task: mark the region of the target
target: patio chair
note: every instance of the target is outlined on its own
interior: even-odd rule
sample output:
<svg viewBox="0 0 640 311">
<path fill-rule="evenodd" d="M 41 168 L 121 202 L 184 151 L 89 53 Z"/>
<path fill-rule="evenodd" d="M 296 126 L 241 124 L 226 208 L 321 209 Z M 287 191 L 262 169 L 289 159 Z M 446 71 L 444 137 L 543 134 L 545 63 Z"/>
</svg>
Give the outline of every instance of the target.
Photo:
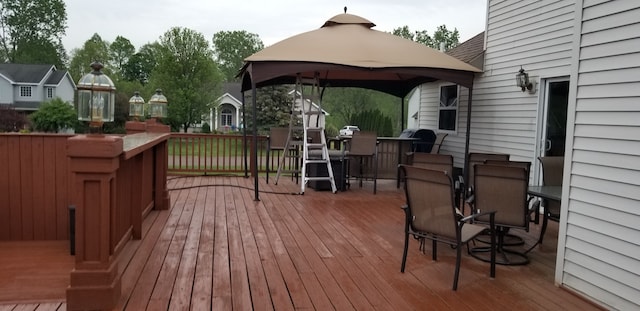
<svg viewBox="0 0 640 311">
<path fill-rule="evenodd" d="M 469 154 L 468 160 L 469 162 L 468 169 L 467 180 L 464 180 L 461 176 L 459 182 L 464 190 L 462 200 L 464 201 L 461 205 L 461 209 L 464 214 L 465 208 L 465 204 L 469 205 L 473 204 L 474 196 L 474 166 L 477 164 L 484 164 L 486 160 L 509 161 L 509 155 L 507 154 L 483 153 L 473 152 Z"/>
<path fill-rule="evenodd" d="M 505 235 L 512 229 L 518 229 L 529 230 L 530 214 L 527 190 L 529 181 L 529 162 L 515 162 L 510 165 L 475 164 L 474 169 L 474 195 L 473 212 L 477 213 L 488 209 L 496 212 L 495 221 L 497 240 L 497 252 L 500 256 L 496 259 L 496 263 L 507 265 L 522 265 L 530 262 L 525 252 L 521 252 L 505 247 Z M 471 249 L 472 256 L 487 261 L 486 257 L 481 254 L 488 252 L 488 247 L 476 247 Z M 485 217 L 476 217 L 476 223 L 488 223 L 489 219 Z"/>
<path fill-rule="evenodd" d="M 430 153 L 433 154 L 439 154 L 440 148 L 443 143 L 444 140 L 448 134 L 446 133 L 438 133 L 431 149 Z"/>
<path fill-rule="evenodd" d="M 267 146 L 266 161 L 266 183 L 269 184 L 269 174 L 274 171 L 272 165 L 273 159 L 270 158 L 275 151 L 276 156 L 276 170 L 279 165 L 283 165 L 281 172 L 292 174 L 292 178 L 295 177 L 296 183 L 298 182 L 299 170 L 299 151 L 298 149 L 299 143 L 295 142 L 289 144 L 288 150 L 285 150 L 287 140 L 289 133 L 289 127 L 280 127 L 276 128 L 271 128 L 269 134 Z M 285 163 L 280 163 L 280 152 L 285 153 Z"/>
<path fill-rule="evenodd" d="M 424 252 L 424 242 L 426 238 L 432 240 L 432 259 L 437 261 L 437 243 L 439 242 L 447 244 L 456 249 L 456 263 L 452 290 L 457 290 L 458 281 L 463 245 L 468 245 L 467 243 L 480 234 L 489 230 L 491 237 L 490 277 L 495 277 L 495 239 L 494 212 L 486 212 L 482 215 L 476 214 L 465 217 L 457 212 L 454 203 L 452 180 L 447 172 L 410 166 L 400 165 L 401 169 L 406 177 L 405 187 L 406 203 L 403 207 L 405 214 L 405 241 L 401 268 L 401 272 L 405 271 L 409 240 L 410 235 L 420 241 L 420 247 Z M 488 217 L 489 227 L 468 223 L 472 220 L 483 215 Z"/>
<path fill-rule="evenodd" d="M 541 163 L 542 167 L 543 181 L 543 185 L 550 186 L 562 186 L 564 165 L 564 156 L 546 156 L 544 157 L 538 157 L 538 159 Z M 546 231 L 548 219 L 558 222 L 560 217 L 560 210 L 561 202 L 552 200 L 543 200 L 542 203 L 544 207 L 545 215 L 543 215 L 543 220 L 539 242 L 542 243 L 543 236 Z M 538 212 L 537 208 L 535 212 L 537 212 Z M 536 216 L 540 214 L 536 213 Z"/>
<path fill-rule="evenodd" d="M 348 160 L 342 163 L 348 163 L 349 169 L 344 171 L 349 172 L 350 177 L 356 177 L 359 181 L 359 186 L 362 187 L 363 181 L 367 172 L 372 172 L 373 186 L 373 193 L 376 194 L 377 190 L 377 135 L 375 132 L 361 131 L 355 131 L 348 143 L 344 158 Z"/>
</svg>

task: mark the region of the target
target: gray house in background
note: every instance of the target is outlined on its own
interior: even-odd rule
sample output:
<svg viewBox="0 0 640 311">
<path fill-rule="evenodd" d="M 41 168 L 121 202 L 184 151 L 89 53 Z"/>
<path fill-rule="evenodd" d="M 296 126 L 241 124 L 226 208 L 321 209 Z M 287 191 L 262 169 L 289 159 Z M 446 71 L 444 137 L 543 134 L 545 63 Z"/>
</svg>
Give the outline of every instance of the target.
<svg viewBox="0 0 640 311">
<path fill-rule="evenodd" d="M 518 1 L 488 0 L 487 5 L 487 21 L 484 39 L 483 73 L 475 75 L 471 116 L 467 115 L 468 89 L 442 82 L 427 83 L 421 86 L 417 122 L 420 127 L 449 132 L 440 152 L 454 155 L 456 166 L 461 167 L 464 161 L 465 124 L 470 117 L 470 152 L 509 153 L 512 160 L 532 162 L 532 184 L 540 183 L 540 164 L 536 157 L 551 155 L 564 156 L 564 174 L 554 283 L 590 300 L 606 309 L 625 310 L 640 310 L 640 0 L 558 0 Z M 522 65 L 534 84 L 532 89 L 523 91 L 517 86 L 515 77 Z M 451 122 L 441 122 L 442 117 L 453 117 Z"/>
<path fill-rule="evenodd" d="M 19 111 L 32 112 L 37 110 L 43 102 L 46 102 L 58 97 L 73 106 L 76 86 L 69 73 L 65 70 L 57 70 L 54 65 L 38 64 L 19 64 L 5 63 L 0 65 L 0 105 L 5 105 Z"/>
</svg>

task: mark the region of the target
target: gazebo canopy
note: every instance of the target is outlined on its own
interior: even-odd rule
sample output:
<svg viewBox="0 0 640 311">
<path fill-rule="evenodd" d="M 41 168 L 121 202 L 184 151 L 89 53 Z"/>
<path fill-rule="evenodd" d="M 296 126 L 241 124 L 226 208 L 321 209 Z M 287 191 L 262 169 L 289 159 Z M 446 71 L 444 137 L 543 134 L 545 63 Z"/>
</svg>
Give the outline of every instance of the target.
<svg viewBox="0 0 640 311">
<path fill-rule="evenodd" d="M 375 24 L 364 18 L 347 13 L 337 15 L 328 20 L 321 28 L 290 37 L 264 49 L 246 58 L 241 74 L 249 73 L 250 78 L 257 87 L 282 84 L 294 84 L 298 73 L 307 78 L 313 78 L 315 71 L 319 73 L 321 86 L 337 87 L 359 87 L 377 90 L 397 96 L 403 97 L 419 84 L 440 80 L 448 81 L 471 88 L 474 75 L 479 69 L 450 56 L 421 44 L 387 33 L 371 29 Z M 246 91 L 252 88 L 250 81 L 244 80 L 242 90 Z"/>
<path fill-rule="evenodd" d="M 469 88 L 467 114 L 471 114 L 471 98 L 474 75 L 482 71 L 474 67 L 444 53 L 404 38 L 372 29 L 376 25 L 365 18 L 346 13 L 345 7 L 345 13 L 337 15 L 328 20 L 321 28 L 290 37 L 251 55 L 245 59 L 245 64 L 240 72 L 242 79 L 242 91 L 253 90 L 253 142 L 254 146 L 252 154 L 253 169 L 257 171 L 257 130 L 255 122 L 256 110 L 255 89 L 265 86 L 296 83 L 298 75 L 310 79 L 318 75 L 320 87 L 360 87 L 384 92 L 404 99 L 407 94 L 418 85 L 439 80 L 448 81 Z M 466 153 L 468 155 L 470 122 L 467 117 L 467 134 L 465 146 L 465 169 L 467 165 Z M 258 173 L 254 170 L 255 188 L 255 199 L 258 200 Z"/>
</svg>

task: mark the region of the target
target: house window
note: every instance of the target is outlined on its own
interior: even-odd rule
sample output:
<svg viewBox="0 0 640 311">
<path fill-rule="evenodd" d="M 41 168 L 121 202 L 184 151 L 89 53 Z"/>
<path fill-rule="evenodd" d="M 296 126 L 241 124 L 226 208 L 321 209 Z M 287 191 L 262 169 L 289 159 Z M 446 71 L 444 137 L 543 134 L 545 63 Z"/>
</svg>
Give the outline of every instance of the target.
<svg viewBox="0 0 640 311">
<path fill-rule="evenodd" d="M 32 87 L 30 86 L 21 86 L 20 89 L 20 96 L 23 97 L 31 97 L 32 95 Z"/>
<path fill-rule="evenodd" d="M 231 126 L 232 124 L 233 114 L 231 109 L 227 108 L 223 108 L 221 111 L 221 125 L 224 126 Z"/>
<path fill-rule="evenodd" d="M 456 131 L 457 122 L 458 100 L 458 85 L 448 85 L 440 87 L 440 95 L 439 114 L 438 129 L 444 131 Z"/>
<path fill-rule="evenodd" d="M 54 96 L 53 88 L 49 87 L 51 88 L 47 88 L 47 97 L 48 99 L 52 99 Z"/>
</svg>

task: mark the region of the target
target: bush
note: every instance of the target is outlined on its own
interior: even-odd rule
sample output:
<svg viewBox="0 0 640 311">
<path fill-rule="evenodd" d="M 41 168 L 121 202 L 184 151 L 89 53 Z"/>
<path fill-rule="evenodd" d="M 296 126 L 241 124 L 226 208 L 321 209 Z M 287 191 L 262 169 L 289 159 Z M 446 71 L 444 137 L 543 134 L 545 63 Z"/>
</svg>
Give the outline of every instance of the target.
<svg viewBox="0 0 640 311">
<path fill-rule="evenodd" d="M 209 124 L 206 122 L 202 124 L 202 128 L 201 129 L 202 133 L 211 133 L 211 129 Z"/>
<path fill-rule="evenodd" d="M 41 105 L 38 111 L 34 112 L 31 117 L 35 131 L 52 132 L 57 132 L 62 129 L 67 128 L 73 128 L 77 123 L 77 114 L 73 106 L 65 102 L 61 98 L 56 98 Z"/>
<path fill-rule="evenodd" d="M 22 130 L 29 125 L 28 119 L 25 115 L 6 105 L 0 105 L 0 132 L 17 132 Z"/>
</svg>

